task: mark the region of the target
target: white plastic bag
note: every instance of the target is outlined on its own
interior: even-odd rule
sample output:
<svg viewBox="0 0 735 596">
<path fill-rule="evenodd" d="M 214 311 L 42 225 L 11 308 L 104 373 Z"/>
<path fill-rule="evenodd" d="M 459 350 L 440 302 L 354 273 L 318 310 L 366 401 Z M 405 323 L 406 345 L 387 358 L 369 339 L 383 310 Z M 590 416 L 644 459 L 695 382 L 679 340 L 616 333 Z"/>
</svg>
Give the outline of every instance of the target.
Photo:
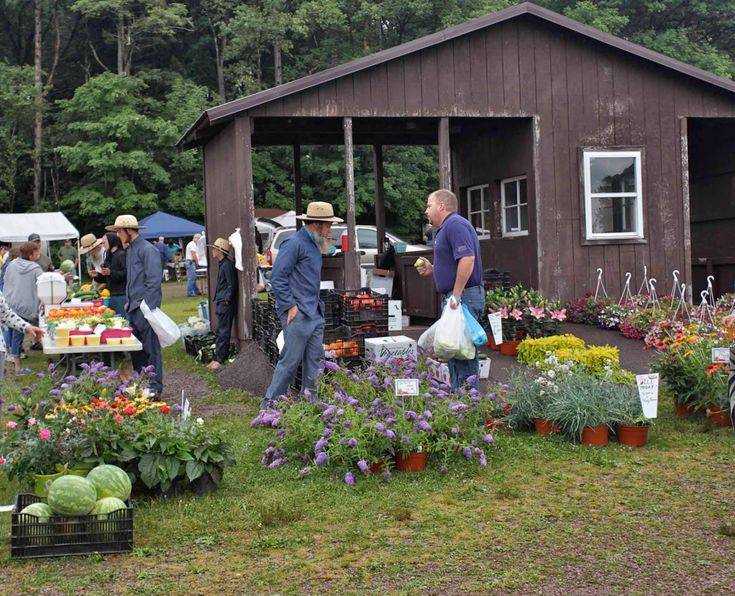
<svg viewBox="0 0 735 596">
<path fill-rule="evenodd" d="M 466 324 L 462 308 L 452 308 L 451 304 L 454 299 L 452 296 L 447 302 L 440 318 L 435 324 L 436 328 L 434 334 L 433 348 L 436 356 L 443 359 L 457 359 L 467 360 L 475 358 L 475 347 L 466 330 Z"/>
<path fill-rule="evenodd" d="M 434 322 L 427 330 L 422 333 L 418 340 L 418 346 L 422 349 L 426 351 L 433 349 L 434 337 L 437 325 L 438 325 L 439 321 Z"/>
<path fill-rule="evenodd" d="M 158 337 L 160 343 L 163 348 L 171 346 L 180 338 L 181 332 L 177 324 L 170 318 L 158 307 L 152 311 L 143 299 L 140 306 L 140 309 L 145 318 L 149 323 Z"/>
<path fill-rule="evenodd" d="M 242 260 L 242 237 L 240 233 L 240 229 L 239 227 L 235 229 L 235 232 L 230 235 L 228 239 L 232 247 L 235 259 L 235 263 L 236 269 L 240 271 L 244 271 Z"/>
</svg>

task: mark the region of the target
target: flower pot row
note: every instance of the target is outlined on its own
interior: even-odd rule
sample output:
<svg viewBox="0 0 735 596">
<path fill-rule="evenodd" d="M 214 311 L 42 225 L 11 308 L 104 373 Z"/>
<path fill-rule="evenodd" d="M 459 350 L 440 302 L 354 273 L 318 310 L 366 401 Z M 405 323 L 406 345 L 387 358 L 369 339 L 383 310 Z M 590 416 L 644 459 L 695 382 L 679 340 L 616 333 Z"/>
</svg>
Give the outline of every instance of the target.
<svg viewBox="0 0 735 596">
<path fill-rule="evenodd" d="M 728 427 L 732 425 L 732 419 L 728 408 L 706 408 L 705 413 L 715 427 Z M 675 412 L 678 417 L 687 418 L 696 415 L 699 411 L 696 407 L 693 401 L 687 401 L 682 403 L 675 402 Z"/>
<path fill-rule="evenodd" d="M 621 424 L 617 426 L 616 433 L 619 443 L 631 447 L 637 448 L 645 446 L 647 442 L 649 426 L 645 425 L 625 425 Z M 599 425 L 595 426 L 585 426 L 582 433 L 581 440 L 582 444 L 590 446 L 606 446 L 609 441 L 609 433 L 607 425 Z M 537 435 L 548 436 L 561 433 L 561 427 L 552 421 L 538 418 L 535 421 L 535 427 Z"/>
<path fill-rule="evenodd" d="M 498 344 L 494 341 L 493 335 L 489 333 L 487 347 L 493 350 L 498 351 L 503 355 L 516 357 L 518 354 L 518 348 L 522 340 L 504 340 L 502 343 Z"/>
</svg>

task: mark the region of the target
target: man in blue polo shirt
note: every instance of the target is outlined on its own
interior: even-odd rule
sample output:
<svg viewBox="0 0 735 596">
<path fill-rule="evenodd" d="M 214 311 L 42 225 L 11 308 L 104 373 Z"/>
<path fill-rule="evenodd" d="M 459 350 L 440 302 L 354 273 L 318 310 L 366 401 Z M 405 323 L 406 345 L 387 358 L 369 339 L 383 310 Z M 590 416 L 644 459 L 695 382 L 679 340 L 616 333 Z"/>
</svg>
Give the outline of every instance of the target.
<svg viewBox="0 0 735 596">
<path fill-rule="evenodd" d="M 263 407 L 267 406 L 272 400 L 286 394 L 295 377 L 298 367 L 302 366 L 303 389 L 314 390 L 319 367 L 323 358 L 324 308 L 319 296 L 322 261 L 320 246 L 321 239 L 328 239 L 332 223 L 342 223 L 342 219 L 334 217 L 332 205 L 324 202 L 313 202 L 308 205 L 306 214 L 296 217 L 304 221 L 304 227 L 281 244 L 270 279 L 275 299 L 275 305 L 284 333 L 285 344 L 281 353 L 270 385 L 264 398 Z"/>
<path fill-rule="evenodd" d="M 456 196 L 450 191 L 442 189 L 430 194 L 427 201 L 426 215 L 435 230 L 433 265 L 427 262 L 424 266 L 417 268 L 420 274 L 427 277 L 433 274 L 437 291 L 444 296 L 442 309 L 449 300 L 452 308 L 459 308 L 461 303 L 465 304 L 472 315 L 480 322 L 485 307 L 484 292 L 482 281 L 482 268 L 479 241 L 475 230 L 469 221 L 457 213 L 458 204 Z M 479 388 L 479 364 L 476 353 L 474 360 L 463 360 L 451 359 L 448 363 L 452 389 L 455 390 L 466 382 L 468 378 L 474 377 L 473 387 Z"/>
</svg>

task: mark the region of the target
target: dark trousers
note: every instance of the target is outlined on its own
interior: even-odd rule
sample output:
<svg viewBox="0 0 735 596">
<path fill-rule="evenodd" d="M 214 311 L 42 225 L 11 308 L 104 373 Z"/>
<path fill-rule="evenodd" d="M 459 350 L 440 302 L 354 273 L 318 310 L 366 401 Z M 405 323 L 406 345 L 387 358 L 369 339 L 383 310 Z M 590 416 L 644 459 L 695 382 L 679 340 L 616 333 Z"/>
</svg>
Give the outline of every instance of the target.
<svg viewBox="0 0 735 596">
<path fill-rule="evenodd" d="M 140 351 L 131 352 L 131 359 L 135 371 L 139 372 L 144 368 L 148 366 L 154 366 L 155 372 L 150 383 L 150 390 L 157 394 L 161 394 L 163 387 L 163 370 L 161 346 L 157 336 L 139 308 L 133 311 L 128 313 L 129 322 L 135 336 L 142 342 L 143 349 Z"/>
<path fill-rule="evenodd" d="M 235 312 L 235 303 L 228 303 L 220 302 L 215 305 L 215 311 L 217 320 L 215 352 L 215 360 L 222 365 L 228 359 L 230 351 L 230 343 L 232 326 Z"/>
</svg>

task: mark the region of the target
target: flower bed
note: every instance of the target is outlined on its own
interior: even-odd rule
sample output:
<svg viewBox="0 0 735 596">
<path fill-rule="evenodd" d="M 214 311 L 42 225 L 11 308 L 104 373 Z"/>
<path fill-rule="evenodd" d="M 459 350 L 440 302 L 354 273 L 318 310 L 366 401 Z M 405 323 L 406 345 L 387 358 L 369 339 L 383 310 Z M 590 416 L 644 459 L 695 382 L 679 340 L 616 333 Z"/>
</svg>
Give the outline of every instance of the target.
<svg viewBox="0 0 735 596">
<path fill-rule="evenodd" d="M 429 368 L 434 362 L 422 356 L 418 361 L 410 360 L 367 363 L 362 369 L 348 370 L 331 361 L 325 362 L 325 373 L 320 381 L 318 396 L 309 394 L 283 398 L 268 409 L 261 410 L 251 426 L 277 429 L 276 437 L 264 452 L 262 462 L 272 469 L 291 463 L 299 464 L 301 476 L 324 470 L 330 470 L 340 474 L 348 485 L 354 484 L 358 476 L 380 471 L 385 479 L 390 479 L 393 460 L 423 452 L 444 472 L 453 460 L 473 460 L 483 467 L 487 465 L 487 449 L 493 444 L 493 437 L 486 431 L 485 422 L 489 412 L 497 406 L 496 394 L 483 395 L 474 389 L 461 389 L 455 394 L 451 394 L 448 387 L 432 378 Z M 393 384 L 396 378 L 416 378 L 420 384 L 419 396 L 396 397 Z"/>
<path fill-rule="evenodd" d="M 174 415 L 178 408 L 152 399 L 147 387 L 150 371 L 123 380 L 118 371 L 110 370 L 100 363 L 84 366 L 80 376 L 62 378 L 52 372 L 40 375 L 37 383 L 10 397 L 7 409 L 11 416 L 0 435 L 0 468 L 10 478 L 17 478 L 25 484 L 32 484 L 36 475 L 54 475 L 60 469 L 72 469 L 95 463 L 115 464 L 126 470 L 139 489 L 164 493 L 172 489 L 187 488 L 194 483 L 219 484 L 224 468 L 232 463 L 230 448 L 221 435 L 210 430 L 201 419 L 183 421 Z"/>
</svg>

